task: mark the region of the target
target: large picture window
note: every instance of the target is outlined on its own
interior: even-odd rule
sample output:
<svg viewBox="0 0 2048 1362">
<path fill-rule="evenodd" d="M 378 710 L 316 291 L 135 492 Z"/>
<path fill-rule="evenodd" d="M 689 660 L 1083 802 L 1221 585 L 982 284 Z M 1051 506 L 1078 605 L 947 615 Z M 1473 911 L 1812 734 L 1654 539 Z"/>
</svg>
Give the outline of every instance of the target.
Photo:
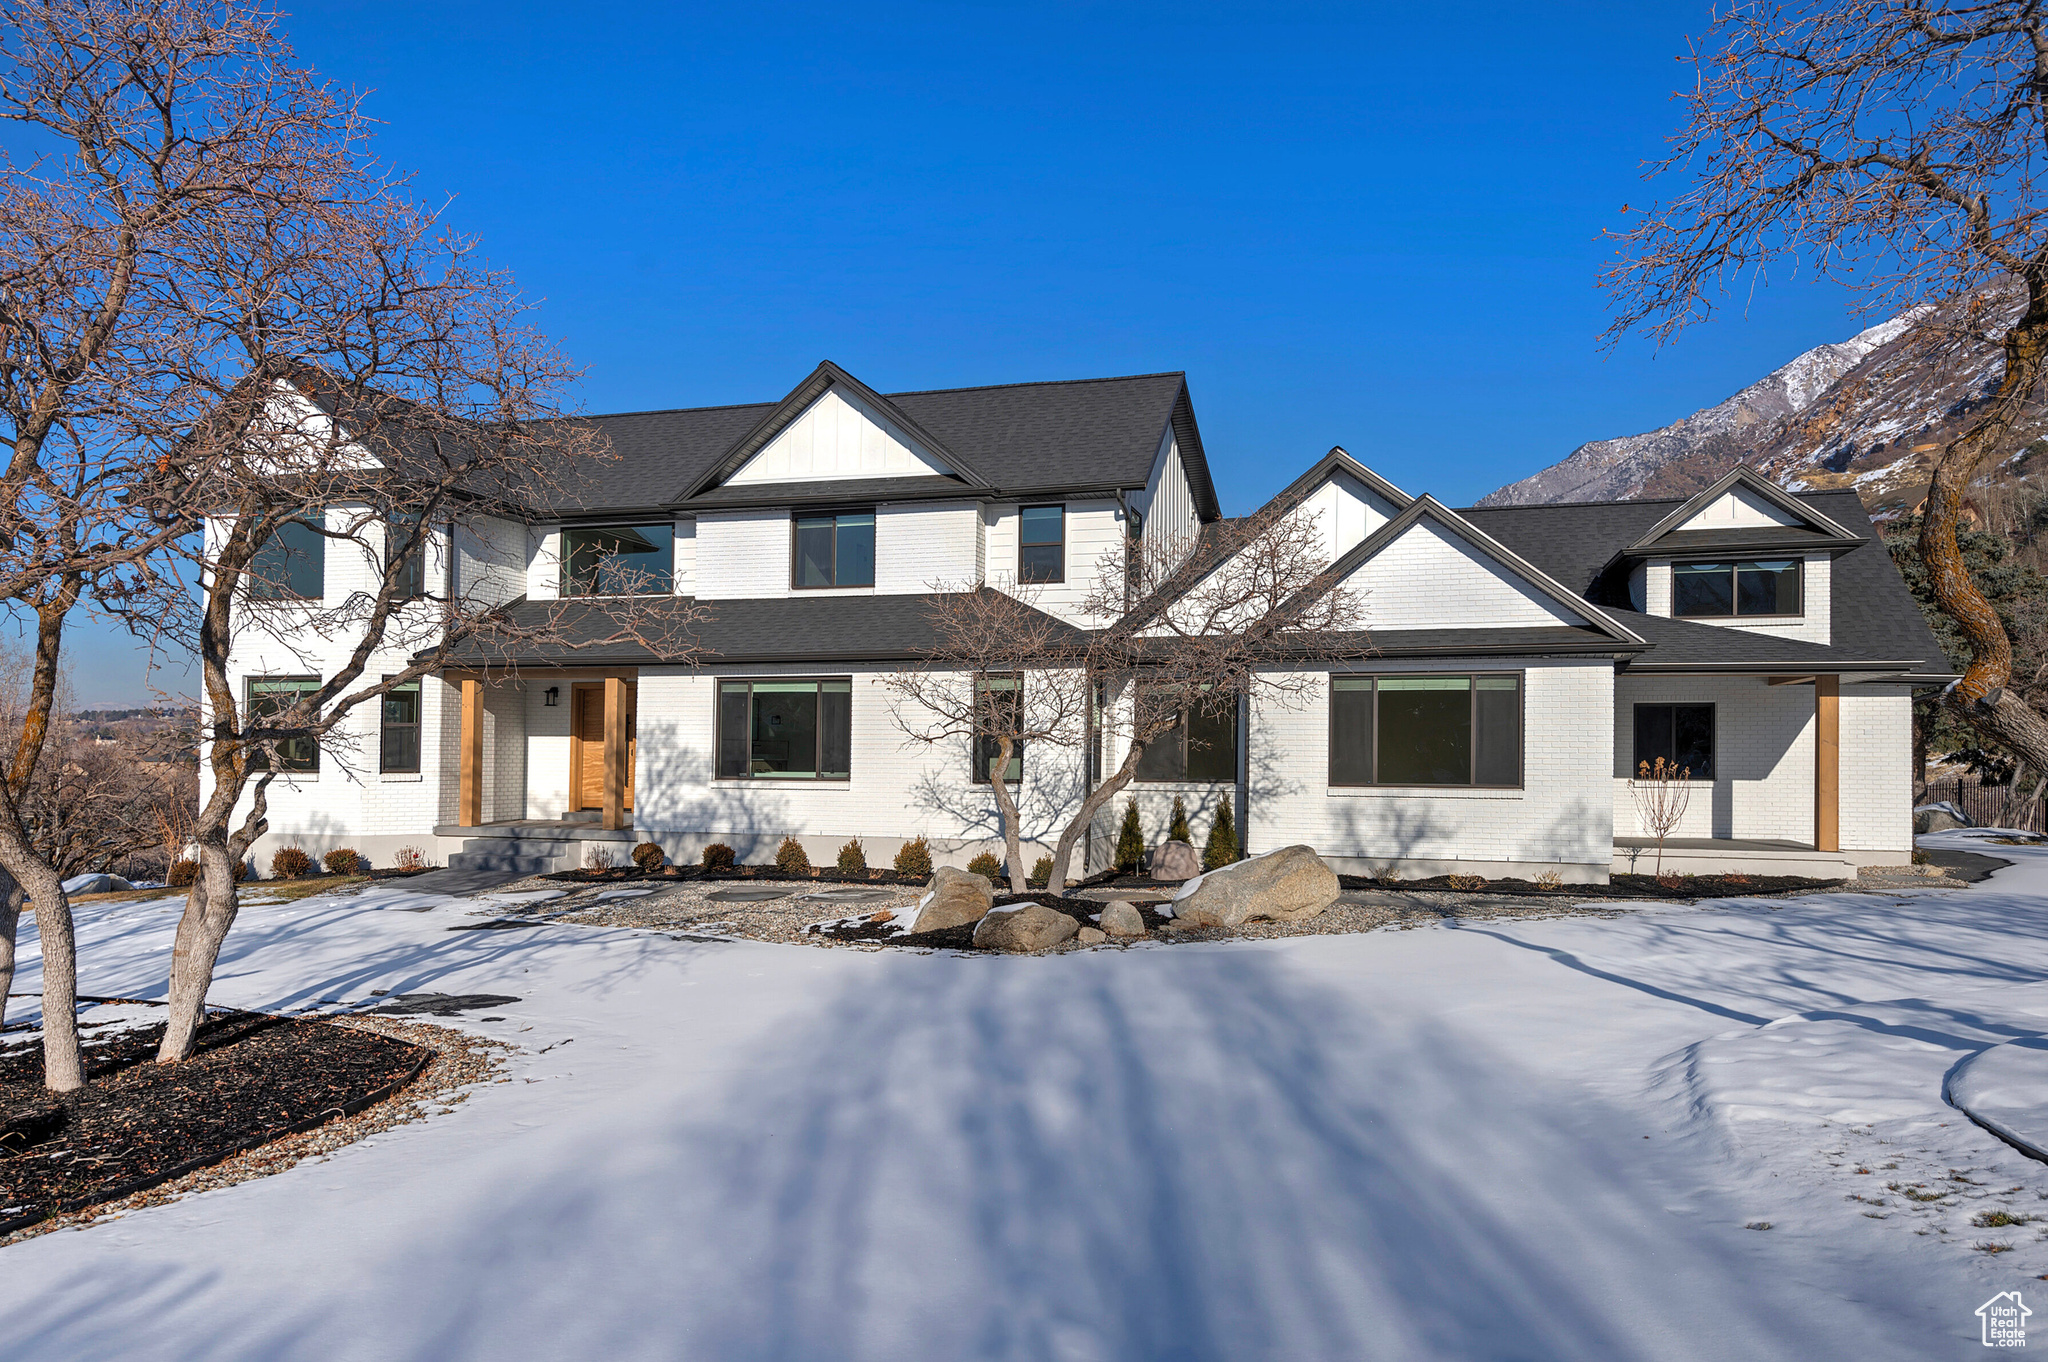
<svg viewBox="0 0 2048 1362">
<path fill-rule="evenodd" d="M 1202 705 L 1181 713 L 1174 728 L 1154 739 L 1141 757 L 1134 779 L 1143 782 L 1191 782 L 1222 783 L 1235 782 L 1237 771 L 1237 731 L 1235 707 L 1226 705 L 1220 712 L 1210 712 Z"/>
<path fill-rule="evenodd" d="M 1802 614 L 1800 559 L 1673 564 L 1673 615 L 1683 618 L 1718 618 L 1767 615 L 1780 616 Z"/>
<path fill-rule="evenodd" d="M 421 682 L 416 680 L 390 688 L 382 698 L 380 709 L 380 773 L 416 773 L 420 772 Z"/>
<path fill-rule="evenodd" d="M 875 517 L 872 511 L 817 515 L 797 515 L 794 520 L 794 538 L 792 574 L 794 588 L 873 587 L 875 579 Z"/>
<path fill-rule="evenodd" d="M 1014 732 L 1022 696 L 1022 679 L 1014 674 L 977 677 L 976 713 L 988 713 L 1000 724 Z M 990 784 L 1000 752 L 1000 740 L 995 736 L 984 732 L 976 737 L 972 777 L 976 783 Z M 1022 780 L 1024 742 L 1013 738 L 1010 759 L 1004 770 L 1004 783 L 1014 785 Z"/>
<path fill-rule="evenodd" d="M 1712 704 L 1638 704 L 1634 706 L 1634 762 L 1630 769 L 1632 774 L 1662 758 L 1668 766 L 1687 771 L 1691 780 L 1714 779 L 1715 711 Z"/>
<path fill-rule="evenodd" d="M 1064 505 L 1022 507 L 1020 515 L 1018 581 L 1022 583 L 1059 583 L 1064 581 L 1065 544 L 1064 529 Z"/>
<path fill-rule="evenodd" d="M 255 554 L 248 569 L 250 596 L 265 600 L 319 600 L 324 594 L 324 564 L 327 538 L 310 525 L 299 521 L 289 521 L 280 526 Z"/>
<path fill-rule="evenodd" d="M 1332 676 L 1328 779 L 1332 786 L 1408 785 L 1519 788 L 1522 783 L 1523 715 L 1520 674 Z"/>
<path fill-rule="evenodd" d="M 646 525 L 565 528 L 562 534 L 562 594 L 567 597 L 609 597 L 672 594 L 673 585 L 674 526 L 672 522 Z"/>
<path fill-rule="evenodd" d="M 248 679 L 246 711 L 250 727 L 261 727 L 269 717 L 283 713 L 303 697 L 317 691 L 321 685 L 318 677 L 264 677 Z M 277 769 L 283 772 L 298 773 L 318 772 L 319 750 L 316 738 L 308 734 L 284 738 L 276 743 Z M 258 770 L 270 770 L 270 752 L 256 748 L 249 755 L 251 768 Z"/>
<path fill-rule="evenodd" d="M 850 678 L 807 680 L 720 680 L 717 722 L 718 778 L 813 779 L 844 780 L 850 777 Z"/>
</svg>

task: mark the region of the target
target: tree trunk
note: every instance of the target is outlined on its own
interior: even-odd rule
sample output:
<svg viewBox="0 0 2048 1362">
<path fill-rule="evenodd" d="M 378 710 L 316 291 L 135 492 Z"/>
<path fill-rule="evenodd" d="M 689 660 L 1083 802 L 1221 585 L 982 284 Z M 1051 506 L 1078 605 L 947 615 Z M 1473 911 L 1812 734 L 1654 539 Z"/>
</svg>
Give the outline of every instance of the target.
<svg viewBox="0 0 2048 1362">
<path fill-rule="evenodd" d="M 16 952 L 20 912 L 26 899 L 25 893 L 11 875 L 0 869 L 0 1027 L 5 1027 L 7 998 L 13 982 L 16 968 Z"/>
<path fill-rule="evenodd" d="M 238 913 L 238 894 L 234 876 L 236 860 L 223 845 L 200 845 L 199 864 L 175 938 L 171 965 L 167 1030 L 158 1055 L 158 1063 L 178 1062 L 190 1058 L 196 1046 L 196 1034 L 205 1019 L 205 998 L 211 982 L 220 949 Z"/>
<path fill-rule="evenodd" d="M 1075 846 L 1091 824 L 1097 812 L 1129 784 L 1150 740 L 1133 739 L 1124 761 L 1115 773 L 1086 797 L 1078 814 L 1062 832 L 1054 850 L 1052 870 L 1048 882 L 1048 890 L 1057 893 L 1067 884 L 1067 868 Z"/>
<path fill-rule="evenodd" d="M 2048 770 L 2048 720 L 2008 689 L 2012 670 L 2012 645 L 1996 612 L 1971 579 L 1956 538 L 1967 491 L 1989 455 L 2011 429 L 2036 385 L 2048 345 L 2048 282 L 2030 279 L 2027 309 L 2004 336 L 2005 373 L 1985 417 L 1948 447 L 1937 463 L 1925 506 L 1919 545 L 1938 607 L 1958 625 L 1973 654 L 1964 675 L 1945 692 L 1947 701 L 1965 721 L 2036 770 Z"/>
<path fill-rule="evenodd" d="M 1021 863 L 1021 850 L 1017 806 L 1004 776 L 1014 748 L 1012 736 L 1005 734 L 999 736 L 997 759 L 989 774 L 994 795 L 998 806 L 1004 832 L 1007 864 L 1012 892 L 1021 895 L 1028 891 L 1027 874 Z"/>
</svg>

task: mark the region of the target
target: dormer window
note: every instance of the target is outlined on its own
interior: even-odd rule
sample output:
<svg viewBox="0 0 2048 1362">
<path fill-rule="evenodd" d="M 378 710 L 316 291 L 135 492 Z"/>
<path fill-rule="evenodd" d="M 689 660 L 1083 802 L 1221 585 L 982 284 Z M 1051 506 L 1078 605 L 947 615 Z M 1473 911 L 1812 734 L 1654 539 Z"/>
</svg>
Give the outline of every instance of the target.
<svg viewBox="0 0 2048 1362">
<path fill-rule="evenodd" d="M 794 516 L 792 586 L 799 589 L 873 587 L 875 580 L 875 515 L 872 510 L 831 514 Z"/>
<path fill-rule="evenodd" d="M 1796 616 L 1802 614 L 1802 561 L 1794 559 L 1675 563 L 1672 569 L 1672 610 L 1678 618 L 1735 618 L 1761 616 Z"/>
<path fill-rule="evenodd" d="M 562 594 L 566 597 L 666 595 L 673 591 L 674 523 L 645 525 L 566 528 L 562 535 Z"/>
</svg>

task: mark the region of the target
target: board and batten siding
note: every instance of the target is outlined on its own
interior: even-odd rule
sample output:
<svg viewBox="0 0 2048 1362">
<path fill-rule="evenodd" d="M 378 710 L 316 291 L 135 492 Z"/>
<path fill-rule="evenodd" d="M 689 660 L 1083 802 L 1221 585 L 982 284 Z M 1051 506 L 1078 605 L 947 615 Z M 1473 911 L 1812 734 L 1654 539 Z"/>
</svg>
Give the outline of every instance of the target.
<svg viewBox="0 0 2048 1362">
<path fill-rule="evenodd" d="M 1145 488 L 1132 506 L 1143 518 L 1141 533 L 1146 543 L 1156 552 L 1183 553 L 1192 547 L 1201 526 L 1191 486 L 1173 431 L 1170 426 L 1163 439 Z"/>
<path fill-rule="evenodd" d="M 764 484 L 896 477 L 945 476 L 952 470 L 861 397 L 833 384 L 726 480 L 727 484 Z"/>
</svg>

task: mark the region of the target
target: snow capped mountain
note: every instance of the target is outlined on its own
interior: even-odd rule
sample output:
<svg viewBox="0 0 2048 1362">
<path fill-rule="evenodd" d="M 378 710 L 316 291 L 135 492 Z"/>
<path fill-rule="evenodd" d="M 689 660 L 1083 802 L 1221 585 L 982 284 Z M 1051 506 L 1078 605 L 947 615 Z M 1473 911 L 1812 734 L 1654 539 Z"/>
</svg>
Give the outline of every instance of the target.
<svg viewBox="0 0 2048 1362">
<path fill-rule="evenodd" d="M 1839 342 L 1810 349 L 1722 402 L 1653 432 L 1584 444 L 1563 461 L 1482 498 L 1481 506 L 1687 495 L 1739 464 L 1750 464 L 1792 490 L 1855 486 L 1874 513 L 1908 512 L 1923 493 L 1936 452 L 1965 427 L 2003 376 L 2003 356 L 1996 337 L 2019 304 L 2016 295 L 2000 292 L 1980 296 L 1975 307 L 1917 307 Z M 2048 412 L 2037 398 L 2036 409 L 2008 450 L 1999 450 L 1996 477 L 2016 475 L 2036 452 L 2028 447 L 2048 425 Z"/>
</svg>

